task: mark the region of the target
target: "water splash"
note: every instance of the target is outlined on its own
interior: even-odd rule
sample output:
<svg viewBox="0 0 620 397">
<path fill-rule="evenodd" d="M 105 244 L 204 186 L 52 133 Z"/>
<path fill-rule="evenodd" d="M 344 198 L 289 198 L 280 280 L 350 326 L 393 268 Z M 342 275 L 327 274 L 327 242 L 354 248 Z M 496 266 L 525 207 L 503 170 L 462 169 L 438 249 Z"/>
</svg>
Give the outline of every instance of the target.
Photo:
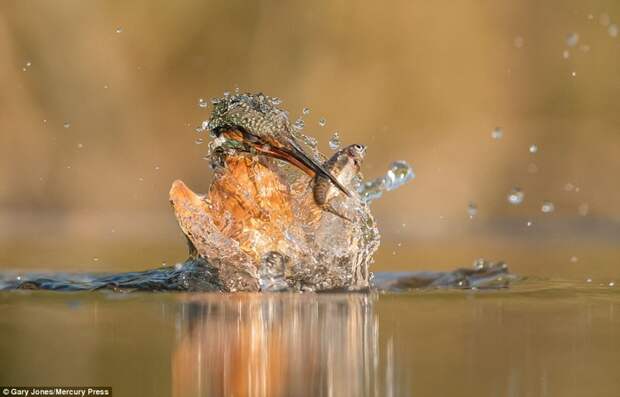
<svg viewBox="0 0 620 397">
<path fill-rule="evenodd" d="M 368 268 L 379 243 L 379 233 L 367 203 L 371 194 L 364 186 L 373 186 L 376 191 L 372 198 L 376 198 L 385 191 L 392 191 L 415 177 L 410 165 L 403 161 L 393 162 L 384 176 L 375 181 L 363 184 L 357 170 L 349 171 L 341 182 L 352 194 L 352 198 L 337 192 L 329 201 L 331 211 L 318 206 L 314 198 L 312 183 L 308 176 L 286 162 L 257 154 L 243 146 L 233 147 L 225 136 L 210 141 L 216 144 L 208 156 L 215 175 L 207 196 L 200 196 L 190 190 L 180 181 L 174 182 L 170 197 L 180 226 L 191 242 L 197 255 L 208 259 L 219 270 L 221 279 L 228 291 L 247 290 L 252 291 L 289 289 L 299 291 L 317 291 L 339 289 L 357 290 L 368 288 L 370 275 Z M 300 133 L 304 126 L 303 115 L 291 125 L 286 111 L 276 108 L 273 99 L 265 95 L 236 94 L 216 100 L 208 127 L 213 128 L 230 122 L 228 114 L 232 104 L 234 109 L 247 108 L 255 125 L 270 126 L 290 132 L 305 150 L 306 154 L 323 163 L 325 158 L 318 149 L 318 141 L 313 137 Z M 333 147 L 340 144 L 337 133 L 329 145 Z M 309 109 L 305 108 L 302 114 L 309 115 Z M 253 123 L 246 128 L 253 129 Z"/>
<path fill-rule="evenodd" d="M 366 203 L 380 198 L 384 192 L 393 190 L 401 186 L 415 178 L 415 174 L 412 167 L 406 161 L 395 161 L 390 166 L 388 170 L 384 176 L 361 184 L 359 192 L 361 197 Z"/>
<path fill-rule="evenodd" d="M 286 258 L 281 254 L 277 252 L 268 252 L 263 258 L 260 265 L 258 274 L 260 287 L 261 291 L 280 291 L 288 289 L 289 287 L 285 277 L 286 263 Z"/>
<path fill-rule="evenodd" d="M 340 137 L 338 132 L 334 132 L 328 143 L 331 150 L 337 150 L 340 148 L 341 144 Z"/>
</svg>

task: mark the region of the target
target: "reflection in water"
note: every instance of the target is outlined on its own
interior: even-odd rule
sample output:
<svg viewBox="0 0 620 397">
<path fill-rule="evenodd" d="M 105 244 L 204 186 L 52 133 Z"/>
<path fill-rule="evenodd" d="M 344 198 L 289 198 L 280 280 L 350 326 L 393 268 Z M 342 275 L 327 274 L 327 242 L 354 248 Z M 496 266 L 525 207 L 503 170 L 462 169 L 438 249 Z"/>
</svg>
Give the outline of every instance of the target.
<svg viewBox="0 0 620 397">
<path fill-rule="evenodd" d="M 380 385 L 378 372 L 389 370 L 393 365 L 379 365 L 378 323 L 373 308 L 374 294 L 311 295 L 277 294 L 226 295 L 209 294 L 194 298 L 180 306 L 178 331 L 179 340 L 172 357 L 172 387 L 174 396 L 202 395 L 253 396 L 360 396 L 387 395 L 389 391 Z"/>
<path fill-rule="evenodd" d="M 52 293 L 44 291 L 0 291 L 0 384 L 110 384 L 120 396 L 386 396 L 508 396 L 617 397 L 620 389 L 620 289 L 598 284 L 526 280 L 511 288 L 496 290 L 418 290 L 404 293 L 352 294 L 190 294 Z"/>
</svg>

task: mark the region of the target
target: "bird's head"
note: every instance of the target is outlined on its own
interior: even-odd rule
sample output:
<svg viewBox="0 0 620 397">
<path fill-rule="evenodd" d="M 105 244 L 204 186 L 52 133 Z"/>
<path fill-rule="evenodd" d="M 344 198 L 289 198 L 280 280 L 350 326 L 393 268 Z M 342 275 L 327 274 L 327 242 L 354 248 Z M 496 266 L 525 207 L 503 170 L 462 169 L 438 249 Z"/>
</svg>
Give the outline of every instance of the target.
<svg viewBox="0 0 620 397">
<path fill-rule="evenodd" d="M 280 103 L 279 99 L 267 96 L 261 93 L 253 94 L 244 93 L 225 96 L 216 100 L 214 104 L 213 110 L 208 124 L 209 128 L 216 137 L 227 131 L 237 131 L 261 137 L 269 135 L 276 131 L 286 130 L 290 131 L 290 125 L 287 113 L 276 106 Z"/>
</svg>

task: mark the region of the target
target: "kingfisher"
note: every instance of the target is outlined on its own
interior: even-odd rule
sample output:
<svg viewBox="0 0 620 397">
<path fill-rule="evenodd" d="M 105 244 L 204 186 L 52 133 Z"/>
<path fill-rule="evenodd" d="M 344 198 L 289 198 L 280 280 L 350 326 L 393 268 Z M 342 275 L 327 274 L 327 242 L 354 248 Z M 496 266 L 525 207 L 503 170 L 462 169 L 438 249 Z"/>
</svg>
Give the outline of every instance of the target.
<svg viewBox="0 0 620 397">
<path fill-rule="evenodd" d="M 236 142 L 246 148 L 252 148 L 257 152 L 289 163 L 298 168 L 311 177 L 319 176 L 328 180 L 350 198 L 351 194 L 336 177 L 317 161 L 304 152 L 293 134 L 287 113 L 276 106 L 281 102 L 276 98 L 272 98 L 261 93 L 255 94 L 241 94 L 227 95 L 215 101 L 211 117 L 208 123 L 208 127 L 217 138 L 223 137 L 230 141 Z"/>
</svg>

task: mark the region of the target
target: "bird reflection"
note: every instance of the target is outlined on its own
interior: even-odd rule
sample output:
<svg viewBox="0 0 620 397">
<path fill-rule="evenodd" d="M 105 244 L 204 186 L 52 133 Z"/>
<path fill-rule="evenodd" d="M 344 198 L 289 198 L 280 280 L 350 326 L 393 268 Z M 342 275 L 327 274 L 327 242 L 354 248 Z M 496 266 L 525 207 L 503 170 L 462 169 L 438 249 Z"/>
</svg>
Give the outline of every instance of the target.
<svg viewBox="0 0 620 397">
<path fill-rule="evenodd" d="M 361 396 L 376 395 L 379 360 L 378 343 L 378 324 L 373 309 L 373 295 L 363 294 L 298 295 L 290 294 L 252 294 L 226 295 L 207 294 L 191 297 L 181 305 L 177 334 L 179 339 L 172 357 L 172 387 L 174 396 L 208 395 L 219 396 Z"/>
</svg>

